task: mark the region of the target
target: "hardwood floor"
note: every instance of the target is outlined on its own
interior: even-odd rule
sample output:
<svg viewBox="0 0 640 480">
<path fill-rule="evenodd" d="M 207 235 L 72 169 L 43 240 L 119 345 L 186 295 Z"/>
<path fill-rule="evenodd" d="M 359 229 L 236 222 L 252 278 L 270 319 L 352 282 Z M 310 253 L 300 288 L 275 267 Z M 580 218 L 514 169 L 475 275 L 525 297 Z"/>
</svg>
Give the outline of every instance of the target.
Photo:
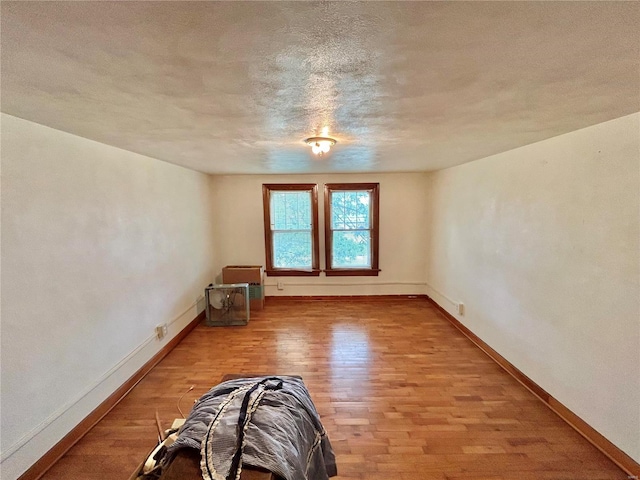
<svg viewBox="0 0 640 480">
<path fill-rule="evenodd" d="M 95 427 L 45 475 L 44 479 L 126 479 L 156 442 L 155 409 L 167 426 L 178 416 L 177 399 L 193 385 L 180 404 L 186 415 L 192 403 L 228 373 L 267 374 L 294 374 L 302 376 L 316 404 L 336 454 L 340 479 L 463 480 L 624 479 L 628 476 L 501 369 L 448 322 L 425 300 L 281 300 L 269 297 L 264 311 L 253 313 L 248 327 L 197 327 Z"/>
</svg>

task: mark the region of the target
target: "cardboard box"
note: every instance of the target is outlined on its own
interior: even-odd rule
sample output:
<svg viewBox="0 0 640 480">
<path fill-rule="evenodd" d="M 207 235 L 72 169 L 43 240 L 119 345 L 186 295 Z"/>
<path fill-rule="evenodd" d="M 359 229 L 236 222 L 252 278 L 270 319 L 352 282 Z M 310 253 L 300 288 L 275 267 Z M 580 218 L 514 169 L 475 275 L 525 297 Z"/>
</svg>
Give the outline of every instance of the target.
<svg viewBox="0 0 640 480">
<path fill-rule="evenodd" d="M 249 288 L 250 310 L 260 310 L 264 308 L 264 270 L 262 266 L 250 265 L 230 265 L 224 267 L 222 271 L 222 282 L 226 284 L 229 283 L 249 283 Z"/>
</svg>

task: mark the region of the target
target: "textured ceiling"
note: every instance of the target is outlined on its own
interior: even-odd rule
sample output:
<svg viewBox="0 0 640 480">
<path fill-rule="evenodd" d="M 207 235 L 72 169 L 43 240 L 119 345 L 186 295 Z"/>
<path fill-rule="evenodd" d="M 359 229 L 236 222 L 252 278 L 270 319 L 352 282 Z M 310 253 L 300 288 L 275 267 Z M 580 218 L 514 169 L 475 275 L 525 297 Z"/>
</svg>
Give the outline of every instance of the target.
<svg viewBox="0 0 640 480">
<path fill-rule="evenodd" d="M 286 173 L 364 171 L 427 171 L 457 165 L 640 110 L 640 2 L 86 2 L 1 2 L 1 107 L 4 112 L 94 140 L 209 173 Z M 301 141 L 326 127 L 339 142 L 326 157 L 315 157 Z"/>
</svg>

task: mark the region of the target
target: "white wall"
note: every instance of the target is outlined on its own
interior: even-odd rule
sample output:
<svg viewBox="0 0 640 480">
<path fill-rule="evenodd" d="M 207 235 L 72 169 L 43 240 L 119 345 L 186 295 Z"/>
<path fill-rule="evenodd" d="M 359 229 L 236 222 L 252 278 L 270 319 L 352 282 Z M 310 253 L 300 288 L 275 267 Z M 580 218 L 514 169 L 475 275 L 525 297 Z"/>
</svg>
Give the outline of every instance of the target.
<svg viewBox="0 0 640 480">
<path fill-rule="evenodd" d="M 325 183 L 351 182 L 380 182 L 380 273 L 378 277 L 319 277 L 266 277 L 266 296 L 334 295 L 425 294 L 425 248 L 428 238 L 426 224 L 423 220 L 427 208 L 425 186 L 426 174 L 408 174 L 360 174 L 277 176 L 212 176 L 213 203 L 217 230 L 217 256 L 216 273 L 220 273 L 223 266 L 230 264 L 254 264 L 265 265 L 262 189 L 262 183 L 317 183 L 319 191 L 320 250 L 321 268 L 324 268 L 323 200 L 322 195 Z M 275 286 L 278 281 L 284 282 L 284 289 L 279 291 Z"/>
<path fill-rule="evenodd" d="M 2 479 L 17 477 L 126 380 L 198 314 L 196 301 L 213 277 L 213 232 L 208 176 L 2 114 L 2 124 L 2 337 L 1 420 Z M 160 323 L 170 323 L 168 337 L 156 341 L 153 328 Z"/>
<path fill-rule="evenodd" d="M 450 300 L 466 303 L 466 315 L 457 318 L 521 370 L 630 455 L 640 461 L 640 264 L 639 225 L 640 199 L 639 118 L 636 114 L 434 174 L 385 174 L 278 176 L 207 176 L 2 114 L 2 397 L 2 478 L 16 478 L 121 384 L 197 314 L 196 300 L 225 264 L 265 264 L 261 183 L 315 182 L 320 188 L 328 182 L 381 182 L 380 277 L 267 277 L 267 295 L 429 294 L 454 315 Z M 158 342 L 152 334 L 155 324 L 173 321 L 168 338 Z M 284 291 L 275 289 L 276 280 L 284 281 Z"/>
<path fill-rule="evenodd" d="M 452 301 L 464 301 L 467 312 L 459 320 L 523 372 L 633 458 L 640 462 L 640 232 L 639 228 L 640 200 L 640 114 L 634 114 L 430 175 L 431 243 L 428 251 L 428 293 L 453 315 Z"/>
</svg>

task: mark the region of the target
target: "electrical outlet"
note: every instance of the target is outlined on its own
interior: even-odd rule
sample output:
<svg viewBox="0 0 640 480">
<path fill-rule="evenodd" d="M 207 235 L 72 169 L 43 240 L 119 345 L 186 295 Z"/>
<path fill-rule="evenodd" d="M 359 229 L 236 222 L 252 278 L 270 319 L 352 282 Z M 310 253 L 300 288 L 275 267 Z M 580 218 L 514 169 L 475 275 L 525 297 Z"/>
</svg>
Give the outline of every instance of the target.
<svg viewBox="0 0 640 480">
<path fill-rule="evenodd" d="M 460 315 L 464 315 L 465 310 L 464 305 L 462 302 L 458 302 L 456 305 L 456 309 L 458 314 Z"/>
<path fill-rule="evenodd" d="M 278 281 L 277 284 L 277 289 L 279 290 L 283 290 L 284 288 L 284 283 L 280 281 Z"/>
<path fill-rule="evenodd" d="M 159 340 L 160 339 L 164 338 L 168 333 L 168 326 L 167 323 L 156 326 L 155 332 L 156 330 L 156 336 Z"/>
</svg>

